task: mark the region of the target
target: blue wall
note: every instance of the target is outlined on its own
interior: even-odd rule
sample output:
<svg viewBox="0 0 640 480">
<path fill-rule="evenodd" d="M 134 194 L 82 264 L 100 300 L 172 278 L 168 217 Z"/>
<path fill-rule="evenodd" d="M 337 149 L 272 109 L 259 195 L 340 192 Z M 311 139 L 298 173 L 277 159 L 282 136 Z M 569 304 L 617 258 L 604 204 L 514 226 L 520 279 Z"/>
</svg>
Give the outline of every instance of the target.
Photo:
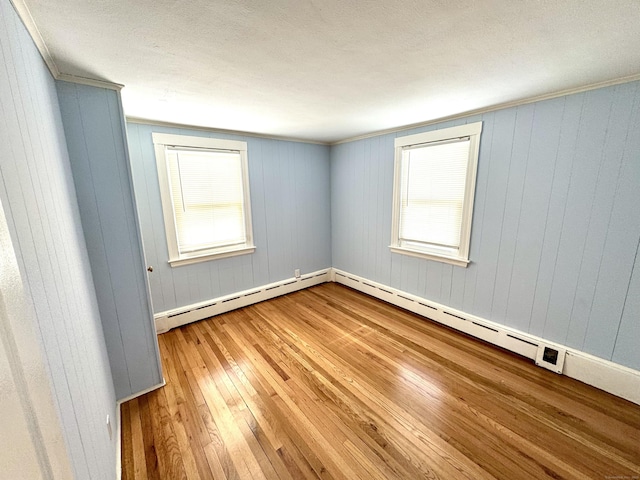
<svg viewBox="0 0 640 480">
<path fill-rule="evenodd" d="M 58 95 L 84 232 L 117 396 L 120 399 L 162 383 L 162 378 L 146 279 L 146 269 L 138 230 L 120 96 L 117 91 L 65 82 L 57 82 Z"/>
<path fill-rule="evenodd" d="M 47 363 L 48 378 L 42 378 L 41 382 L 50 382 L 70 461 L 77 479 L 112 479 L 116 477 L 115 458 L 115 437 L 110 439 L 104 422 L 108 413 L 115 420 L 115 394 L 80 219 L 54 82 L 27 32 L 8 0 L 0 0 L 0 143 L 0 201 L 5 213 L 23 284 L 29 303 L 25 317 L 34 317 L 37 325 L 36 337 Z M 42 425 L 42 431 L 46 432 L 51 426 Z"/>
<path fill-rule="evenodd" d="M 300 269 L 302 274 L 331 267 L 330 216 L 330 170 L 328 146 L 253 137 L 213 133 L 205 131 L 162 127 L 131 123 L 127 125 L 134 183 L 147 262 L 155 268 L 149 276 L 155 313 L 161 312 L 292 277 L 295 269 Z M 252 254 L 171 268 L 167 262 L 168 257 L 151 132 L 157 132 L 242 140 L 247 142 L 253 231 L 256 251 Z"/>
<path fill-rule="evenodd" d="M 333 266 L 352 273 L 636 369 L 640 369 L 640 261 L 636 262 L 640 235 L 640 84 L 633 82 L 438 124 L 336 145 L 331 150 L 331 198 Z M 466 268 L 390 253 L 393 168 L 393 142 L 396 137 L 480 120 L 484 122 L 481 144 L 471 244 L 471 264 Z"/>
</svg>

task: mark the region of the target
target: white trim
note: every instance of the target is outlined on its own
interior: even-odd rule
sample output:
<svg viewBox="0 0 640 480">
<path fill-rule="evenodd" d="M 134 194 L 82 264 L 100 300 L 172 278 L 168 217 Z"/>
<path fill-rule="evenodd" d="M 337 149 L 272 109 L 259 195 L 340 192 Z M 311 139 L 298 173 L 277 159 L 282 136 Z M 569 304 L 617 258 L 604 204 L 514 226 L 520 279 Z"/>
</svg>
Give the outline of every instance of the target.
<svg viewBox="0 0 640 480">
<path fill-rule="evenodd" d="M 219 139 L 208 137 L 191 136 L 178 134 L 169 134 L 153 132 L 152 137 L 154 145 L 165 145 L 185 147 L 191 147 L 215 149 L 241 151 L 247 149 L 247 143 L 243 141 L 223 139 Z"/>
<path fill-rule="evenodd" d="M 480 139 L 483 121 L 426 132 L 398 137 L 394 141 L 394 168 L 393 191 L 391 242 L 391 252 L 438 261 L 466 268 L 469 262 L 469 254 L 475 192 Z M 403 181 L 402 163 L 405 149 L 413 147 L 427 146 L 439 142 L 457 139 L 464 137 L 469 137 L 469 146 L 460 232 L 459 249 L 442 250 L 428 244 L 423 243 L 415 248 L 411 248 L 401 242 L 400 235 L 401 205 L 401 192 Z"/>
<path fill-rule="evenodd" d="M 15 10 L 31 37 L 35 45 L 52 76 L 56 79 L 60 76 L 60 72 L 29 10 L 24 0 L 10 0 Z"/>
<path fill-rule="evenodd" d="M 167 384 L 164 378 L 161 383 L 148 388 L 124 398 L 116 401 L 116 426 L 115 431 L 117 436 L 116 439 L 116 473 L 117 475 L 116 480 L 121 480 L 122 476 L 122 461 L 121 457 L 122 453 L 122 446 L 121 437 L 122 433 L 121 416 L 121 405 L 133 399 L 163 387 Z"/>
<path fill-rule="evenodd" d="M 249 246 L 241 245 L 240 248 L 216 251 L 216 253 L 208 253 L 191 256 L 188 257 L 184 256 L 180 259 L 167 261 L 171 267 L 175 267 L 207 261 L 217 259 L 219 259 L 248 254 L 255 252 L 256 248 L 255 246 Z"/>
<path fill-rule="evenodd" d="M 122 441 L 121 437 L 122 433 L 121 421 L 120 402 L 116 401 L 116 415 L 115 424 L 116 444 L 116 480 L 121 480 L 122 476 L 122 461 L 121 457 L 122 453 Z"/>
<path fill-rule="evenodd" d="M 253 238 L 247 150 L 247 142 L 243 141 L 152 132 L 152 139 L 154 147 L 159 186 L 161 195 L 161 203 L 164 221 L 165 235 L 169 256 L 168 263 L 174 267 L 234 256 L 253 253 L 255 249 Z M 241 244 L 230 247 L 215 248 L 190 254 L 179 252 L 173 201 L 171 194 L 167 160 L 165 152 L 167 146 L 178 147 L 191 147 L 207 149 L 226 150 L 239 152 L 241 165 L 245 235 L 245 242 Z"/>
<path fill-rule="evenodd" d="M 436 124 L 444 122 L 518 106 L 611 86 L 640 80 L 640 74 L 627 76 L 558 91 L 546 94 L 496 104 L 422 122 L 384 129 L 331 142 L 320 141 L 290 137 L 221 129 L 147 119 L 139 117 L 127 116 L 126 121 L 132 123 L 190 129 L 278 140 L 325 145 L 336 145 L 378 136 Z M 97 82 L 113 86 L 95 85 L 105 88 L 122 87 L 121 85 L 100 80 L 61 74 L 29 11 L 23 0 L 10 0 L 22 22 L 32 38 L 40 54 L 54 79 L 69 81 L 76 83 Z M 70 81 L 66 78 L 75 78 Z"/>
<path fill-rule="evenodd" d="M 165 387 L 166 383 L 165 379 L 163 378 L 161 383 L 157 384 L 145 389 L 118 400 L 118 406 L 129 401 L 151 392 L 160 388 Z"/>
<path fill-rule="evenodd" d="M 419 251 L 409 249 L 405 247 L 399 246 L 389 246 L 390 251 L 393 253 L 401 254 L 410 256 L 432 260 L 455 265 L 463 267 L 467 267 L 470 262 L 468 259 L 466 259 L 455 257 L 451 257 L 443 255 L 434 255 L 427 253 Z"/>
<path fill-rule="evenodd" d="M 438 142 L 463 137 L 475 135 L 480 135 L 482 130 L 482 121 L 472 123 L 415 134 L 394 138 L 394 148 L 419 145 L 427 143 Z"/>
<path fill-rule="evenodd" d="M 606 81 L 589 84 L 584 86 L 566 89 L 550 93 L 532 97 L 525 97 L 521 99 L 496 104 L 447 116 L 440 117 L 425 121 L 386 129 L 346 138 L 341 140 L 329 143 L 329 145 L 337 145 L 389 134 L 396 133 L 437 124 L 492 112 L 500 110 L 552 99 L 621 84 L 634 82 L 640 80 L 640 74 L 636 74 L 628 76 L 621 77 Z"/>
<path fill-rule="evenodd" d="M 423 298 L 334 268 L 335 281 L 412 312 L 523 356 L 535 361 L 540 344 L 561 350 L 566 350 L 562 374 L 570 377 L 640 405 L 640 371 L 635 370 L 541 338 Z"/>
<path fill-rule="evenodd" d="M 260 133 L 225 129 L 187 124 L 177 123 L 166 121 L 156 120 L 132 116 L 126 116 L 126 122 L 129 123 L 153 126 L 201 131 L 216 134 L 235 135 L 245 137 L 259 138 L 282 141 L 330 146 L 330 142 L 319 141 L 292 137 L 264 134 Z"/>
<path fill-rule="evenodd" d="M 87 77 L 83 77 L 67 74 L 61 73 L 56 76 L 56 80 L 85 85 L 112 90 L 119 91 L 124 87 L 124 85 L 104 80 L 101 80 Z"/>
<path fill-rule="evenodd" d="M 18 16 L 27 30 L 35 45 L 41 57 L 45 63 L 50 73 L 54 79 L 73 83 L 82 84 L 103 88 L 115 90 L 121 90 L 124 86 L 120 84 L 98 79 L 77 76 L 65 73 L 61 73 L 33 18 L 29 9 L 24 0 L 10 0 Z"/>
<path fill-rule="evenodd" d="M 303 275 L 298 278 L 294 277 L 258 287 L 220 297 L 206 301 L 159 313 L 154 316 L 158 334 L 164 333 L 174 328 L 223 313 L 260 302 L 299 290 L 330 281 L 330 268 Z"/>
</svg>

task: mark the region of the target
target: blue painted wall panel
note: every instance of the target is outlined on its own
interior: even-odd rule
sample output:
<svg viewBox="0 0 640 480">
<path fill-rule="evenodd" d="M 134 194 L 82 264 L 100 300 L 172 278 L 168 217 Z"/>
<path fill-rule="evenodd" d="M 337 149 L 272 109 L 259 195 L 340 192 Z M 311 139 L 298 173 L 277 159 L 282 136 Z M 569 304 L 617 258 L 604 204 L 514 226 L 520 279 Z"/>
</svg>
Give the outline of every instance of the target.
<svg viewBox="0 0 640 480">
<path fill-rule="evenodd" d="M 154 272 L 149 276 L 155 313 L 166 311 L 292 277 L 295 269 L 300 269 L 302 274 L 331 267 L 331 245 L 330 176 L 329 147 L 321 145 L 218 133 L 182 128 L 172 128 L 130 123 L 127 127 L 135 188 L 143 240 L 148 263 L 154 266 Z M 169 266 L 152 139 L 152 132 L 235 139 L 247 142 L 253 231 L 256 253 L 173 268 Z"/>
<path fill-rule="evenodd" d="M 627 125 L 621 125 L 620 130 L 610 129 L 607 134 L 625 135 L 624 148 L 611 150 L 623 158 L 612 186 L 615 196 L 606 231 L 592 303 L 585 332 L 584 349 L 607 358 L 616 350 L 616 341 L 629 342 L 623 336 L 637 330 L 640 320 L 640 316 L 632 317 L 633 302 L 637 302 L 638 296 L 637 286 L 632 281 L 633 269 L 638 269 L 638 246 L 640 235 L 640 215 L 638 211 L 640 199 L 640 86 L 637 82 L 633 98 L 627 97 L 629 104 L 633 105 L 631 118 Z M 637 352 L 628 358 L 624 357 L 621 363 L 640 369 Z M 611 204 L 604 202 L 598 205 L 599 209 L 611 208 Z M 619 319 L 624 316 L 624 329 L 621 319 L 612 325 L 609 318 Z M 631 93 L 620 87 L 616 90 L 625 96 Z M 635 336 L 636 344 L 639 337 Z"/>
<path fill-rule="evenodd" d="M 0 201 L 6 216 L 24 288 L 30 302 L 28 315 L 35 317 L 37 325 L 36 335 L 47 363 L 48 378 L 42 380 L 50 382 L 69 458 L 76 478 L 91 479 L 115 479 L 116 440 L 109 437 L 103 421 L 108 413 L 115 420 L 116 408 L 114 387 L 77 203 L 55 84 L 24 26 L 8 0 L 0 0 L 0 104 Z"/>
<path fill-rule="evenodd" d="M 624 363 L 638 369 L 640 365 L 640 348 L 638 348 L 638 340 L 640 336 L 640 299 L 640 240 L 636 248 L 633 273 L 629 285 L 629 287 L 625 295 L 626 299 L 623 308 L 622 319 L 614 341 L 614 351 L 612 360 L 617 363 Z"/>
<path fill-rule="evenodd" d="M 585 94 L 569 96 L 564 99 L 558 148 L 555 155 L 551 188 L 544 227 L 543 245 L 539 260 L 539 266 L 534 291 L 534 298 L 530 323 L 530 332 L 542 337 L 545 328 L 554 275 L 565 216 L 565 208 L 569 189 L 574 158 L 573 152 L 576 147 L 581 116 L 585 99 Z"/>
<path fill-rule="evenodd" d="M 639 330 L 637 266 L 633 265 L 640 236 L 640 216 L 636 215 L 640 198 L 640 167 L 639 82 L 634 82 L 484 114 L 471 245 L 471 264 L 465 268 L 389 253 L 393 172 L 393 138 L 478 120 L 472 117 L 336 145 L 331 149 L 332 254 L 335 267 L 483 317 L 640 370 L 640 359 L 628 337 Z"/>
<path fill-rule="evenodd" d="M 117 398 L 123 398 L 157 385 L 162 381 L 152 316 L 145 281 L 146 271 L 137 229 L 134 200 L 130 179 L 125 132 L 123 127 L 119 95 L 116 91 L 65 82 L 57 82 L 58 95 L 84 232 L 112 369 Z"/>
</svg>

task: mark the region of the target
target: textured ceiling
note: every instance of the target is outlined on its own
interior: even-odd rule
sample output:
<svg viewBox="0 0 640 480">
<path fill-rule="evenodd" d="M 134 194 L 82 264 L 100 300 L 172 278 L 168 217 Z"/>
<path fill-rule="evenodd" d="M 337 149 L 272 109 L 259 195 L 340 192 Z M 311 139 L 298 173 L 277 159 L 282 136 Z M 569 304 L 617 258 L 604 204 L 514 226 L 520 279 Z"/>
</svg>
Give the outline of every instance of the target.
<svg viewBox="0 0 640 480">
<path fill-rule="evenodd" d="M 123 101 L 127 116 L 178 123 L 324 141 L 334 141 L 366 133 L 435 119 L 486 107 L 640 74 L 640 0 L 486 0 L 482 1 L 410 0 L 359 1 L 355 0 L 264 0 L 248 1 L 194 0 L 24 0 L 58 69 L 63 73 L 124 84 Z"/>
</svg>

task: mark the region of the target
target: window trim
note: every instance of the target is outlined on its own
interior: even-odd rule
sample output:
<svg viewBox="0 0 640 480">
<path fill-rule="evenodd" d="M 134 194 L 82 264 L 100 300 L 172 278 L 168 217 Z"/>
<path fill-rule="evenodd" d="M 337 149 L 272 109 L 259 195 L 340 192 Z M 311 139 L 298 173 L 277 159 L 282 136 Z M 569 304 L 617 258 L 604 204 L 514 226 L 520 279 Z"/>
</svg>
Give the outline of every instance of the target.
<svg viewBox="0 0 640 480">
<path fill-rule="evenodd" d="M 168 263 L 173 267 L 240 255 L 253 253 L 256 248 L 253 242 L 247 152 L 247 142 L 241 141 L 182 135 L 157 133 L 152 133 L 160 192 L 166 239 L 169 257 Z M 246 242 L 243 244 L 189 253 L 179 253 L 175 218 L 170 186 L 167 159 L 165 155 L 166 146 L 190 148 L 197 148 L 221 150 L 230 150 L 240 152 L 243 189 L 243 203 L 245 222 Z"/>
<path fill-rule="evenodd" d="M 389 247 L 392 252 L 446 263 L 464 267 L 470 263 L 469 254 L 474 201 L 476 185 L 477 169 L 482 121 L 474 123 L 395 138 L 394 145 L 395 152 L 394 161 L 393 205 L 392 220 L 391 244 Z M 437 252 L 436 248 L 417 249 L 401 245 L 399 237 L 400 219 L 402 174 L 401 170 L 403 150 L 408 147 L 414 147 L 424 144 L 442 142 L 468 136 L 470 140 L 461 227 L 460 244 L 457 255 L 452 255 L 442 252 Z"/>
</svg>

